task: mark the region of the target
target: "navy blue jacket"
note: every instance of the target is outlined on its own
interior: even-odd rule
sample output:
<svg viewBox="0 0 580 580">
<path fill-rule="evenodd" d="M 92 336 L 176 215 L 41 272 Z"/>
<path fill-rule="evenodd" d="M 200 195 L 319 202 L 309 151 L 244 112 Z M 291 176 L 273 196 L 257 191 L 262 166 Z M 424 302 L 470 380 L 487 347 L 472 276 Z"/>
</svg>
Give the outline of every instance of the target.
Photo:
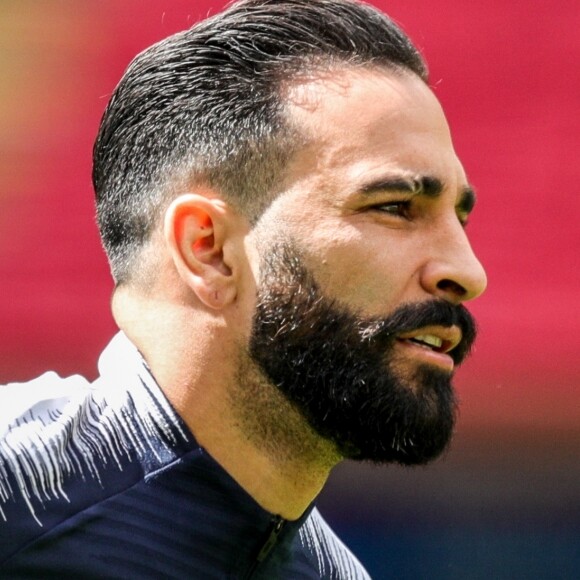
<svg viewBox="0 0 580 580">
<path fill-rule="evenodd" d="M 265 578 L 269 579 L 332 578 L 352 579 L 369 578 L 361 565 L 335 535 L 312 505 L 298 521 L 286 521 L 262 509 L 196 441 L 162 394 L 139 353 L 123 334 L 118 334 L 104 352 L 99 362 L 100 377 L 92 385 L 79 376 L 63 379 L 50 372 L 26 385 L 11 384 L 0 388 L 0 578 L 204 578 Z"/>
</svg>

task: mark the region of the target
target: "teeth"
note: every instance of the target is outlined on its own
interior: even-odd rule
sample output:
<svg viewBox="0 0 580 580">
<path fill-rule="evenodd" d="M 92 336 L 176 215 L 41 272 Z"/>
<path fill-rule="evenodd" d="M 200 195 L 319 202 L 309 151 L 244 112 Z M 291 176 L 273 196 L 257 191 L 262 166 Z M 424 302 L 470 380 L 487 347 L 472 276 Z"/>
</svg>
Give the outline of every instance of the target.
<svg viewBox="0 0 580 580">
<path fill-rule="evenodd" d="M 441 348 L 443 343 L 442 339 L 436 336 L 432 335 L 420 335 L 413 337 L 413 341 L 418 341 L 426 344 L 435 348 Z"/>
</svg>

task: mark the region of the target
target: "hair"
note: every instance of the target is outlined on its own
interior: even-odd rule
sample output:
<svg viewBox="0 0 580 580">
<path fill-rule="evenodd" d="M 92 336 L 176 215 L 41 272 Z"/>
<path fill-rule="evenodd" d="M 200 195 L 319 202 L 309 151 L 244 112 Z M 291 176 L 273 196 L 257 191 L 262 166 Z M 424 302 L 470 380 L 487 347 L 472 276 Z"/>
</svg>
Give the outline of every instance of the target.
<svg viewBox="0 0 580 580">
<path fill-rule="evenodd" d="M 115 90 L 103 116 L 94 148 L 93 182 L 96 194 L 97 218 L 102 240 L 117 285 L 132 280 L 135 259 L 155 228 L 164 209 L 181 189 L 196 183 L 214 188 L 231 204 L 254 222 L 273 197 L 285 166 L 301 140 L 284 114 L 281 84 L 325 66 L 382 66 L 394 71 L 410 71 L 427 82 L 426 64 L 409 39 L 390 18 L 372 6 L 348 0 L 241 0 L 220 13 L 150 47 L 133 60 Z"/>
</svg>

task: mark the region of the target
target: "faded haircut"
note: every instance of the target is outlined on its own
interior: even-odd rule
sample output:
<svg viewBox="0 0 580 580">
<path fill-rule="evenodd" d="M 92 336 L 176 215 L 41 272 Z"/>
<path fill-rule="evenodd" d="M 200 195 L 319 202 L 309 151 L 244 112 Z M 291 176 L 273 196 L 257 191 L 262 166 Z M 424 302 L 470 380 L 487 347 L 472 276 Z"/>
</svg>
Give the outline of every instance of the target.
<svg viewBox="0 0 580 580">
<path fill-rule="evenodd" d="M 328 66 L 382 66 L 394 71 L 407 70 L 427 81 L 426 64 L 409 39 L 389 17 L 372 6 L 348 0 L 245 0 L 232 4 L 228 9 L 150 47 L 134 59 L 116 88 L 105 111 L 94 147 L 93 182 L 96 194 L 98 225 L 117 285 L 132 280 L 135 259 L 153 231 L 167 205 L 181 191 L 194 184 L 204 184 L 216 190 L 230 203 L 254 222 L 273 197 L 287 162 L 301 140 L 285 115 L 281 86 L 300 75 Z"/>
</svg>

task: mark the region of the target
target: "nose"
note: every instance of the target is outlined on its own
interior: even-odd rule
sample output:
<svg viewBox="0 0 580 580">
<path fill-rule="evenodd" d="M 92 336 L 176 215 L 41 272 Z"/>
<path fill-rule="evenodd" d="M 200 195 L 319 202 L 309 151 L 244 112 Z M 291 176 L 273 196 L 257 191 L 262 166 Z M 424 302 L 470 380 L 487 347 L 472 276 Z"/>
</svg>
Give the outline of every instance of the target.
<svg viewBox="0 0 580 580">
<path fill-rule="evenodd" d="M 483 293 L 487 285 L 487 278 L 484 268 L 475 255 L 464 230 L 456 221 L 452 230 L 446 229 L 444 233 L 435 236 L 430 245 L 432 252 L 428 261 L 424 266 L 421 275 L 421 284 L 426 291 L 435 296 L 456 304 L 473 299 Z"/>
</svg>

